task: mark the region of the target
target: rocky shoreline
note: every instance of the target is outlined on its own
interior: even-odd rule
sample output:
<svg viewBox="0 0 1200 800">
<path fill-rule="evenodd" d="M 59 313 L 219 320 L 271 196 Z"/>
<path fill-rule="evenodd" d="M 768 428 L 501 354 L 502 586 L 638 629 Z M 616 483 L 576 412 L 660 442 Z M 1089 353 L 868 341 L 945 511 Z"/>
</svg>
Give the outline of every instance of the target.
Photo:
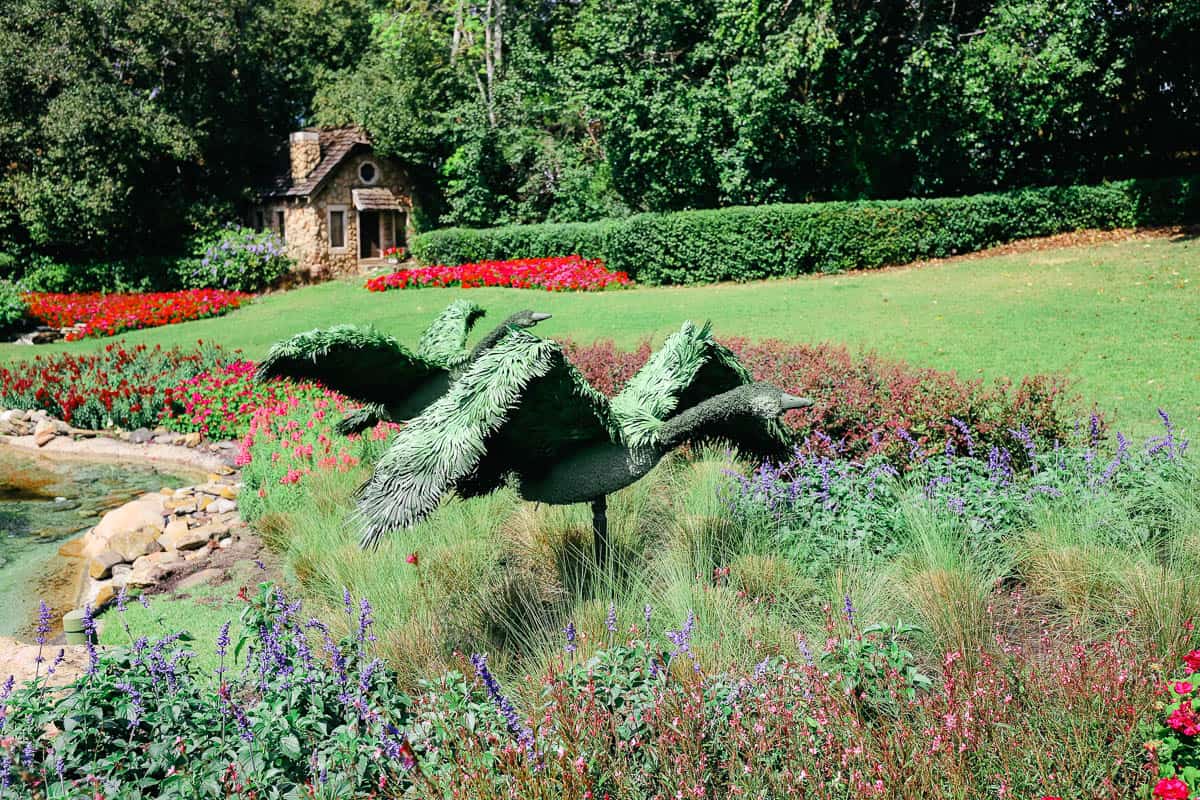
<svg viewBox="0 0 1200 800">
<path fill-rule="evenodd" d="M 112 604 L 123 587 L 131 595 L 172 592 L 224 581 L 235 563 L 257 559 L 262 549 L 260 540 L 240 518 L 237 499 L 243 484 L 233 464 L 236 442 L 205 442 L 196 434 L 180 434 L 162 430 L 116 431 L 87 431 L 76 429 L 42 411 L 9 410 L 0 410 L 0 445 L 43 457 L 116 463 L 137 463 L 179 467 L 205 478 L 192 485 L 143 494 L 104 514 L 93 528 L 59 546 L 59 555 L 79 574 L 75 605 L 99 611 Z M 31 677 L 36 666 L 37 646 L 0 637 L 0 673 Z"/>
</svg>

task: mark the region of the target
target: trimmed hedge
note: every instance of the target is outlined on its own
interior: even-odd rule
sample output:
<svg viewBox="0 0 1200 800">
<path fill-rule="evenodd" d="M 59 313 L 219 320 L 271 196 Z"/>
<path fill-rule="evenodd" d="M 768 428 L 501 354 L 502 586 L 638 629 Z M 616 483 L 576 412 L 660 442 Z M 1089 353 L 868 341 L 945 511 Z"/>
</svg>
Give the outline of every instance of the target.
<svg viewBox="0 0 1200 800">
<path fill-rule="evenodd" d="M 1009 241 L 1087 228 L 1107 229 L 1152 224 L 1176 224 L 1200 218 L 1200 175 L 1181 178 L 1119 181 L 1095 186 L 1051 187 L 951 198 L 768 205 L 666 213 L 646 213 L 592 223 L 544 224 L 479 229 L 449 228 L 423 233 L 413 241 L 412 254 L 423 264 L 456 264 L 487 260 L 578 255 L 603 259 L 610 269 L 627 272 L 634 280 L 648 284 L 675 284 L 749 280 L 877 267 L 970 252 Z"/>
</svg>

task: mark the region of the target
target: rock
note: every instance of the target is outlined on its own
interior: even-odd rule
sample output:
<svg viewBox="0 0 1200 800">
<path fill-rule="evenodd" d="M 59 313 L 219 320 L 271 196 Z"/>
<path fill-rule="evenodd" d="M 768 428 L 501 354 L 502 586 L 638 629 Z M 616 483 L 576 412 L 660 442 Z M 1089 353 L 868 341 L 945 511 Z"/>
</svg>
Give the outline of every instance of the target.
<svg viewBox="0 0 1200 800">
<path fill-rule="evenodd" d="M 196 507 L 198 511 L 205 511 L 215 499 L 211 496 L 202 494 L 196 499 Z"/>
<path fill-rule="evenodd" d="M 233 543 L 233 538 L 228 536 L 221 539 L 218 543 L 218 548 L 223 549 L 228 549 Z"/>
<path fill-rule="evenodd" d="M 85 538 L 81 536 L 63 543 L 59 546 L 58 551 L 59 555 L 66 557 L 74 558 L 81 557 L 86 543 Z"/>
<path fill-rule="evenodd" d="M 207 508 L 208 511 L 214 514 L 223 514 L 235 511 L 238 505 L 232 500 L 222 497 L 211 502 Z"/>
<path fill-rule="evenodd" d="M 108 604 L 116 597 L 117 591 L 111 581 L 107 581 L 98 585 L 91 602 L 93 610 L 99 610 L 103 608 Z"/>
<path fill-rule="evenodd" d="M 149 429 L 143 427 L 130 432 L 129 441 L 135 444 L 145 444 L 150 442 L 154 437 L 152 433 Z"/>
<path fill-rule="evenodd" d="M 158 542 L 165 550 L 194 550 L 207 544 L 211 534 L 207 527 L 189 529 L 185 521 L 181 520 L 173 520 L 164 533 L 158 538 Z M 183 522 L 182 526 L 177 526 L 176 522 Z"/>
<path fill-rule="evenodd" d="M 122 532 L 115 535 L 108 541 L 110 549 L 120 554 L 124 561 L 131 562 L 144 555 L 160 550 L 161 546 L 156 542 L 160 534 L 159 529 L 151 526 L 145 526 L 135 531 Z"/>
<path fill-rule="evenodd" d="M 22 422 L 27 420 L 29 416 L 25 410 L 19 409 L 8 409 L 0 413 L 0 421 L 11 423 L 18 422 Z"/>
<path fill-rule="evenodd" d="M 149 527 L 159 531 L 163 530 L 163 503 L 165 498 L 160 494 L 150 494 L 125 504 L 106 513 L 99 522 L 85 537 L 84 555 L 93 556 L 109 548 L 109 541 L 117 534 Z"/>
<path fill-rule="evenodd" d="M 176 551 L 164 551 L 143 556 L 134 562 L 131 573 L 126 577 L 126 585 L 133 587 L 146 587 L 153 586 L 168 576 L 182 568 L 185 562 L 181 556 Z"/>
<path fill-rule="evenodd" d="M 0 637 L 0 672 L 5 676 L 12 675 L 18 685 L 33 678 L 35 674 L 46 675 L 46 663 L 38 664 L 39 645 L 33 644 L 23 644 L 11 638 Z M 64 660 L 56 668 L 55 673 L 49 679 L 50 685 L 62 685 L 70 682 L 83 673 L 89 661 L 87 649 L 83 646 L 66 646 L 64 650 Z M 58 647 L 43 647 L 42 657 L 54 660 Z"/>
<path fill-rule="evenodd" d="M 185 435 L 183 442 L 184 446 L 193 448 L 199 446 L 202 438 L 200 432 L 192 432 Z"/>
<path fill-rule="evenodd" d="M 43 447 L 58 435 L 58 429 L 52 421 L 48 420 L 42 420 L 37 423 L 34 430 L 35 444 L 39 447 Z"/>
<path fill-rule="evenodd" d="M 200 585 L 217 583 L 224 579 L 225 575 L 223 570 L 216 568 L 207 568 L 198 571 L 181 579 L 175 587 L 179 590 L 185 590 L 193 588 Z"/>
<path fill-rule="evenodd" d="M 234 474 L 235 470 L 228 466 L 222 465 L 215 468 L 215 474 L 219 476 L 226 476 Z M 211 482 L 219 482 L 219 478 L 215 481 L 210 474 L 209 480 Z"/>
<path fill-rule="evenodd" d="M 177 516 L 192 514 L 196 512 L 197 506 L 195 502 L 189 499 L 185 500 L 176 499 L 174 500 L 168 500 L 163 507 Z"/>
<path fill-rule="evenodd" d="M 126 560 L 118 553 L 111 550 L 105 550 L 90 559 L 88 569 L 90 577 L 98 580 L 110 577 L 113 566 L 124 562 Z"/>
</svg>

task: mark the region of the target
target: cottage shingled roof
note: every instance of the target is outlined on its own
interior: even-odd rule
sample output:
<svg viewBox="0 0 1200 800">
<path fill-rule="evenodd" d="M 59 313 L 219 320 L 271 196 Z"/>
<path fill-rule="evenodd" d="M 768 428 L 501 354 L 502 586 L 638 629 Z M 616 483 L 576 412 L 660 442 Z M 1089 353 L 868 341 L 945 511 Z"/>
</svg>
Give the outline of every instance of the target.
<svg viewBox="0 0 1200 800">
<path fill-rule="evenodd" d="M 320 137 L 319 141 L 321 154 L 320 160 L 314 169 L 298 183 L 293 183 L 290 174 L 279 175 L 263 193 L 268 197 L 306 197 L 315 193 L 343 160 L 357 147 L 371 145 L 367 136 L 360 128 L 349 126 L 348 127 L 316 129 Z"/>
</svg>

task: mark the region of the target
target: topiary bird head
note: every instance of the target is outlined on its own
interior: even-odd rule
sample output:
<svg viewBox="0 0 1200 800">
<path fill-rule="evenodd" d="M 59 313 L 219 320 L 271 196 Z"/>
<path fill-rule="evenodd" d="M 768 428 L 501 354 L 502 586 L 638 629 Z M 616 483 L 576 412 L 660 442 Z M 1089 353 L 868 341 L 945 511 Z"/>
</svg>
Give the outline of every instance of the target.
<svg viewBox="0 0 1200 800">
<path fill-rule="evenodd" d="M 506 319 L 504 323 L 505 327 L 511 326 L 525 329 L 533 327 L 541 322 L 551 318 L 551 314 L 547 313 L 535 312 L 527 309 L 515 313 Z"/>
<path fill-rule="evenodd" d="M 809 407 L 815 403 L 812 399 L 792 395 L 767 382 L 755 382 L 736 389 L 731 392 L 735 397 L 735 403 L 742 406 L 743 411 L 767 420 L 773 420 L 788 410 Z"/>
</svg>

